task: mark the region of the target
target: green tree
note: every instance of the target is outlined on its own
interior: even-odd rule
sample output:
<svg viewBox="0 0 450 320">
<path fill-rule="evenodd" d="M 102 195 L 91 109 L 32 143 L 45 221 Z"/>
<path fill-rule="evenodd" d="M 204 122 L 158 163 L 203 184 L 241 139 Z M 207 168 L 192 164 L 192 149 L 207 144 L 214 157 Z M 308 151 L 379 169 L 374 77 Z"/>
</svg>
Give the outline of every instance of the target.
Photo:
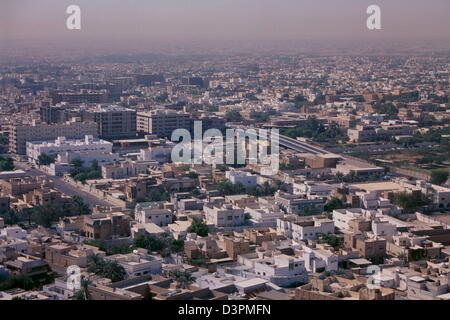
<svg viewBox="0 0 450 320">
<path fill-rule="evenodd" d="M 4 219 L 4 223 L 7 225 L 12 225 L 17 224 L 20 220 L 19 213 L 13 210 L 8 210 L 0 214 L 0 217 Z"/>
<path fill-rule="evenodd" d="M 331 212 L 334 210 L 341 209 L 345 207 L 341 199 L 340 199 L 336 197 L 333 197 L 329 200 L 328 200 L 324 207 L 325 211 L 330 212 Z"/>
<path fill-rule="evenodd" d="M 0 283 L 0 291 L 3 291 L 15 288 L 20 288 L 27 291 L 31 290 L 36 287 L 36 284 L 30 277 L 22 275 L 14 275 L 9 277 L 7 281 Z"/>
<path fill-rule="evenodd" d="M 43 153 L 38 156 L 37 164 L 40 165 L 45 165 L 43 166 L 49 165 L 55 162 L 57 155 L 49 155 L 45 153 Z"/>
<path fill-rule="evenodd" d="M 227 110 L 224 116 L 225 120 L 229 122 L 239 122 L 243 120 L 242 116 L 238 111 L 234 110 L 229 110 L 228 112 Z"/>
<path fill-rule="evenodd" d="M 419 195 L 412 193 L 401 192 L 394 195 L 394 198 L 393 203 L 398 206 L 402 207 L 405 211 L 409 212 L 413 211 L 418 208 L 429 204 L 430 200 L 423 195 L 421 194 Z"/>
<path fill-rule="evenodd" d="M 209 229 L 208 231 L 208 226 L 199 218 L 194 216 L 191 224 L 186 231 L 190 233 L 195 233 L 200 236 L 205 237 L 208 235 Z"/>
<path fill-rule="evenodd" d="M 88 264 L 87 271 L 106 278 L 111 279 L 112 282 L 115 282 L 123 280 L 125 276 L 125 272 L 124 268 L 115 261 L 108 261 L 99 256 L 98 254 L 88 256 Z"/>
<path fill-rule="evenodd" d="M 192 275 L 189 271 L 183 270 L 176 270 L 170 273 L 171 278 L 177 282 L 182 288 L 186 288 L 189 285 L 195 282 L 196 278 L 192 276 Z"/>
<path fill-rule="evenodd" d="M 165 245 L 164 240 L 163 241 L 160 237 L 152 236 L 154 235 L 141 234 L 137 234 L 133 241 L 133 244 L 135 247 L 142 248 L 146 249 L 150 251 L 161 251 L 163 250 Z"/>
<path fill-rule="evenodd" d="M 445 170 L 433 170 L 431 173 L 431 182 L 434 184 L 440 185 L 444 183 L 448 180 L 449 176 L 449 172 Z"/>
<path fill-rule="evenodd" d="M 323 243 L 327 244 L 332 247 L 335 248 L 339 247 L 342 243 L 340 237 L 339 239 L 336 235 L 330 234 L 321 234 L 319 238 L 318 243 Z"/>
<path fill-rule="evenodd" d="M 187 174 L 187 177 L 194 179 L 197 179 L 199 176 L 199 174 L 195 172 L 191 171 Z"/>
<path fill-rule="evenodd" d="M 15 168 L 13 159 L 9 157 L 4 157 L 0 156 L 0 171 L 13 171 Z"/>
</svg>

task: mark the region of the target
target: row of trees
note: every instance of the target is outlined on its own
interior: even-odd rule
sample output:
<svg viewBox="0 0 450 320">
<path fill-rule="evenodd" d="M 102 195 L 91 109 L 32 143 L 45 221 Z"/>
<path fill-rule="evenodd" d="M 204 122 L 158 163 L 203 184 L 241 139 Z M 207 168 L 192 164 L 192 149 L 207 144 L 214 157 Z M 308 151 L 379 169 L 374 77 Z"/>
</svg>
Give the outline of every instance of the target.
<svg viewBox="0 0 450 320">
<path fill-rule="evenodd" d="M 69 202 L 61 204 L 55 204 L 43 206 L 36 206 L 26 211 L 20 212 L 11 209 L 0 213 L 0 217 L 3 218 L 6 225 L 14 225 L 19 223 L 22 221 L 28 221 L 29 224 L 34 223 L 41 226 L 50 227 L 61 218 L 70 216 L 87 215 L 91 213 L 89 206 L 84 202 L 82 198 L 78 196 L 75 196 L 71 198 Z"/>
<path fill-rule="evenodd" d="M 5 279 L 0 278 L 0 291 L 4 291 L 15 288 L 19 288 L 28 291 L 37 288 L 41 287 L 43 285 L 49 284 L 53 282 L 56 276 L 54 273 L 50 273 L 37 277 L 31 277 L 24 275 L 16 274 L 18 275 L 13 275 Z"/>
<path fill-rule="evenodd" d="M 92 162 L 90 167 L 83 167 L 83 163 L 84 162 L 79 159 L 75 159 L 70 163 L 75 166 L 74 167 L 73 169 L 69 170 L 69 173 L 72 179 L 84 183 L 88 180 L 101 179 L 102 177 L 101 170 L 98 164 L 98 161 L 94 160 Z"/>
<path fill-rule="evenodd" d="M 160 236 L 149 235 L 145 234 L 137 234 L 133 241 L 133 246 L 137 248 L 141 248 L 146 249 L 153 252 L 158 252 L 163 257 L 169 256 L 173 253 L 179 253 L 183 251 L 184 245 L 184 241 L 174 239 L 167 234 L 164 234 Z"/>
<path fill-rule="evenodd" d="M 233 184 L 229 179 L 224 179 L 217 184 L 217 189 L 223 196 L 230 195 L 243 194 L 245 193 L 254 196 L 272 196 L 276 191 L 281 190 L 286 190 L 286 185 L 279 183 L 271 184 L 267 181 L 260 185 L 253 187 L 249 188 L 245 188 L 242 184 L 238 183 L 239 184 Z"/>
<path fill-rule="evenodd" d="M 227 110 L 224 116 L 224 117 L 227 122 L 239 122 L 243 120 L 243 118 L 241 114 L 238 111 L 234 110 L 229 110 L 228 112 Z"/>
<path fill-rule="evenodd" d="M 431 182 L 434 184 L 440 185 L 446 183 L 449 178 L 449 171 L 443 169 L 439 169 L 437 170 L 433 170 L 431 173 Z"/>
<path fill-rule="evenodd" d="M 328 142 L 335 143 L 340 140 L 348 140 L 347 136 L 343 134 L 342 130 L 340 128 L 337 124 L 331 124 L 327 126 L 320 122 L 317 118 L 313 117 L 309 117 L 303 125 L 295 128 L 285 129 L 281 130 L 281 134 L 295 139 L 295 138 L 299 137 L 310 138 L 318 142 Z"/>
<path fill-rule="evenodd" d="M 411 212 L 418 208 L 431 204 L 431 200 L 422 194 L 419 195 L 411 193 L 401 192 L 394 195 L 393 203 L 398 206 L 403 208 L 406 212 Z"/>
</svg>

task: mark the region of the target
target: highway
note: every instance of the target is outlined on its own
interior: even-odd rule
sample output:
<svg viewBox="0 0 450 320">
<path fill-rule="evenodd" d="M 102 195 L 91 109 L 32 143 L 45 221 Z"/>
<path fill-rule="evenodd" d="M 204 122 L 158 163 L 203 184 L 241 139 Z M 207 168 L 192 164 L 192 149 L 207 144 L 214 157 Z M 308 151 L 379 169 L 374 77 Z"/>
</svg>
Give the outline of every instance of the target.
<svg viewBox="0 0 450 320">
<path fill-rule="evenodd" d="M 271 133 L 279 137 L 279 145 L 295 151 L 303 153 L 309 153 L 317 155 L 320 154 L 330 154 L 330 152 L 312 145 L 280 134 Z M 257 128 L 253 128 L 236 125 L 228 125 L 232 129 L 240 129 L 245 130 L 250 129 L 257 130 Z"/>
<path fill-rule="evenodd" d="M 48 179 L 53 181 L 55 189 L 69 196 L 80 196 L 91 208 L 97 205 L 102 206 L 115 206 L 115 205 L 90 193 L 80 189 L 65 181 L 61 177 L 57 177 L 49 175 L 43 172 L 33 168 L 25 163 L 16 161 L 15 165 L 17 169 L 26 170 L 27 174 L 31 176 L 44 176 L 48 177 Z"/>
</svg>

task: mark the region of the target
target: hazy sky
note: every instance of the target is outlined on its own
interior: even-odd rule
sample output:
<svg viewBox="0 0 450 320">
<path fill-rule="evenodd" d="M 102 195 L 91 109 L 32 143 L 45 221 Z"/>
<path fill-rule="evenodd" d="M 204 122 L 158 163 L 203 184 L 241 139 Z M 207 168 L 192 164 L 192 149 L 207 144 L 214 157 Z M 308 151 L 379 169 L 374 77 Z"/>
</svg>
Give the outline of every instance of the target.
<svg viewBox="0 0 450 320">
<path fill-rule="evenodd" d="M 155 41 L 163 39 L 191 41 L 266 40 L 339 39 L 390 39 L 394 38 L 411 39 L 433 38 L 450 41 L 450 0 L 69 0 L 0 0 L 0 46 L 13 40 L 30 41 L 96 41 L 104 40 L 120 42 L 125 39 L 130 40 Z M 382 31 L 367 31 L 366 26 L 366 8 L 372 4 L 378 4 L 382 10 Z M 71 4 L 80 5 L 82 12 L 82 31 L 70 31 L 66 29 L 65 22 L 67 18 L 66 9 Z"/>
</svg>

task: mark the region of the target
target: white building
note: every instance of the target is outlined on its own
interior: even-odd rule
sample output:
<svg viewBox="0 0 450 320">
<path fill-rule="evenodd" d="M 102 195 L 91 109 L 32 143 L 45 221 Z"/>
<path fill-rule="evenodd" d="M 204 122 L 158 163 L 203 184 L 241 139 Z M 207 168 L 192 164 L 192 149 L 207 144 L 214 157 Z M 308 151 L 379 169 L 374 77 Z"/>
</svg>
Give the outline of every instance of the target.
<svg viewBox="0 0 450 320">
<path fill-rule="evenodd" d="M 305 262 L 305 266 L 308 271 L 315 273 L 321 270 L 328 271 L 338 271 L 338 256 L 329 250 L 327 250 L 316 248 L 311 248 L 303 245 L 303 258 Z"/>
<path fill-rule="evenodd" d="M 372 221 L 372 232 L 377 236 L 387 237 L 391 237 L 397 234 L 397 226 L 388 222 L 389 221 L 381 221 L 380 219 L 376 219 Z"/>
<path fill-rule="evenodd" d="M 355 193 L 360 196 L 362 208 L 369 210 L 378 210 L 384 214 L 391 215 L 400 214 L 403 210 L 399 207 L 391 204 L 390 200 L 382 197 L 378 196 L 376 192 L 360 193 Z"/>
<path fill-rule="evenodd" d="M 206 218 L 207 223 L 215 225 L 217 227 L 236 227 L 244 225 L 245 221 L 245 214 L 243 209 L 235 209 L 232 205 L 228 204 L 221 205 L 223 206 L 205 205 L 204 210 Z"/>
<path fill-rule="evenodd" d="M 56 156 L 59 154 L 67 152 L 70 153 L 85 153 L 83 154 L 93 153 L 97 154 L 102 153 L 112 153 L 113 144 L 107 141 L 95 138 L 92 136 L 88 135 L 83 139 L 71 139 L 69 140 L 64 137 L 59 137 L 55 140 L 49 141 L 30 141 L 26 143 L 26 152 L 27 156 L 30 161 L 37 162 L 39 155 L 46 154 L 50 156 Z"/>
<path fill-rule="evenodd" d="M 11 238 L 19 239 L 23 240 L 27 238 L 27 232 L 23 229 L 19 227 L 7 227 L 0 230 L 0 235 L 5 236 Z"/>
<path fill-rule="evenodd" d="M 291 284 L 301 282 L 306 283 L 308 279 L 308 274 L 305 265 L 305 261 L 288 255 L 281 254 L 270 257 L 259 259 L 254 261 L 253 268 L 254 273 L 259 277 L 267 280 L 279 286 L 287 286 Z"/>
<path fill-rule="evenodd" d="M 117 163 L 111 164 L 106 164 L 101 167 L 102 175 L 103 179 L 124 179 L 132 177 L 136 177 L 142 174 L 148 174 L 148 170 L 152 168 L 158 168 L 158 163 L 153 161 L 128 161 L 126 162 Z"/>
<path fill-rule="evenodd" d="M 293 186 L 293 194 L 296 195 L 306 195 L 307 198 L 310 199 L 314 197 L 329 197 L 334 187 L 334 186 L 329 184 L 311 181 L 305 181 L 301 183 L 294 183 Z"/>
<path fill-rule="evenodd" d="M 249 188 L 254 187 L 257 185 L 257 176 L 247 172 L 234 170 L 230 170 L 232 171 L 227 171 L 225 174 L 227 179 L 230 180 L 231 183 L 236 184 L 242 184 L 245 188 Z"/>
<path fill-rule="evenodd" d="M 0 235 L 0 250 L 6 248 L 12 248 L 18 252 L 26 252 L 28 248 L 28 242 L 25 240 L 17 238 L 12 237 L 8 237 L 4 235 Z"/>
<path fill-rule="evenodd" d="M 276 227 L 277 219 L 284 217 L 284 212 L 279 209 L 276 206 L 270 207 L 261 206 L 256 208 L 252 207 L 245 207 L 245 213 L 249 214 L 254 227 L 267 227 L 274 228 Z"/>
<path fill-rule="evenodd" d="M 167 163 L 171 161 L 171 156 L 172 150 L 175 144 L 173 143 L 167 143 L 167 144 L 160 146 L 153 146 L 147 149 L 144 149 L 140 150 L 140 154 L 137 158 L 141 161 L 156 161 L 159 163 Z"/>
<path fill-rule="evenodd" d="M 371 220 L 377 217 L 382 217 L 382 213 L 378 212 L 374 210 L 369 210 L 358 208 L 353 208 L 349 209 L 342 209 L 334 210 L 332 214 L 334 223 L 337 228 L 344 230 L 350 230 L 351 228 L 349 222 L 356 219 L 369 219 Z"/>
<path fill-rule="evenodd" d="M 98 165 L 101 166 L 106 164 L 115 163 L 120 161 L 120 157 L 117 153 L 98 152 L 93 152 L 65 152 L 58 155 L 56 161 L 56 165 L 61 165 L 70 164 L 73 160 L 77 159 L 81 160 L 84 167 L 90 167 L 93 161 L 97 161 Z"/>
<path fill-rule="evenodd" d="M 68 300 L 72 298 L 74 294 L 74 290 L 72 288 L 72 290 L 68 288 L 67 283 L 68 278 L 69 277 L 65 276 L 60 278 L 56 278 L 54 283 L 53 284 L 45 285 L 43 288 L 43 292 L 47 295 L 51 297 L 55 300 Z"/>
<path fill-rule="evenodd" d="M 321 217 L 313 217 L 313 219 L 302 219 L 296 216 L 289 216 L 277 220 L 277 231 L 283 234 L 288 238 L 295 240 L 317 240 L 321 234 L 325 234 L 334 233 L 335 229 L 335 225 L 332 220 Z"/>
<path fill-rule="evenodd" d="M 157 256 L 149 255 L 145 249 L 140 249 L 128 254 L 118 254 L 110 256 L 105 257 L 105 260 L 114 261 L 116 262 L 124 268 L 126 273 L 125 278 L 129 279 L 149 274 L 160 274 L 162 271 L 162 262 L 161 258 Z"/>
<path fill-rule="evenodd" d="M 137 204 L 135 208 L 135 220 L 139 223 L 144 225 L 149 223 L 153 223 L 159 226 L 166 226 L 173 222 L 173 215 L 171 211 L 167 209 L 159 209 L 150 207 L 146 207 L 145 204 Z"/>
</svg>

